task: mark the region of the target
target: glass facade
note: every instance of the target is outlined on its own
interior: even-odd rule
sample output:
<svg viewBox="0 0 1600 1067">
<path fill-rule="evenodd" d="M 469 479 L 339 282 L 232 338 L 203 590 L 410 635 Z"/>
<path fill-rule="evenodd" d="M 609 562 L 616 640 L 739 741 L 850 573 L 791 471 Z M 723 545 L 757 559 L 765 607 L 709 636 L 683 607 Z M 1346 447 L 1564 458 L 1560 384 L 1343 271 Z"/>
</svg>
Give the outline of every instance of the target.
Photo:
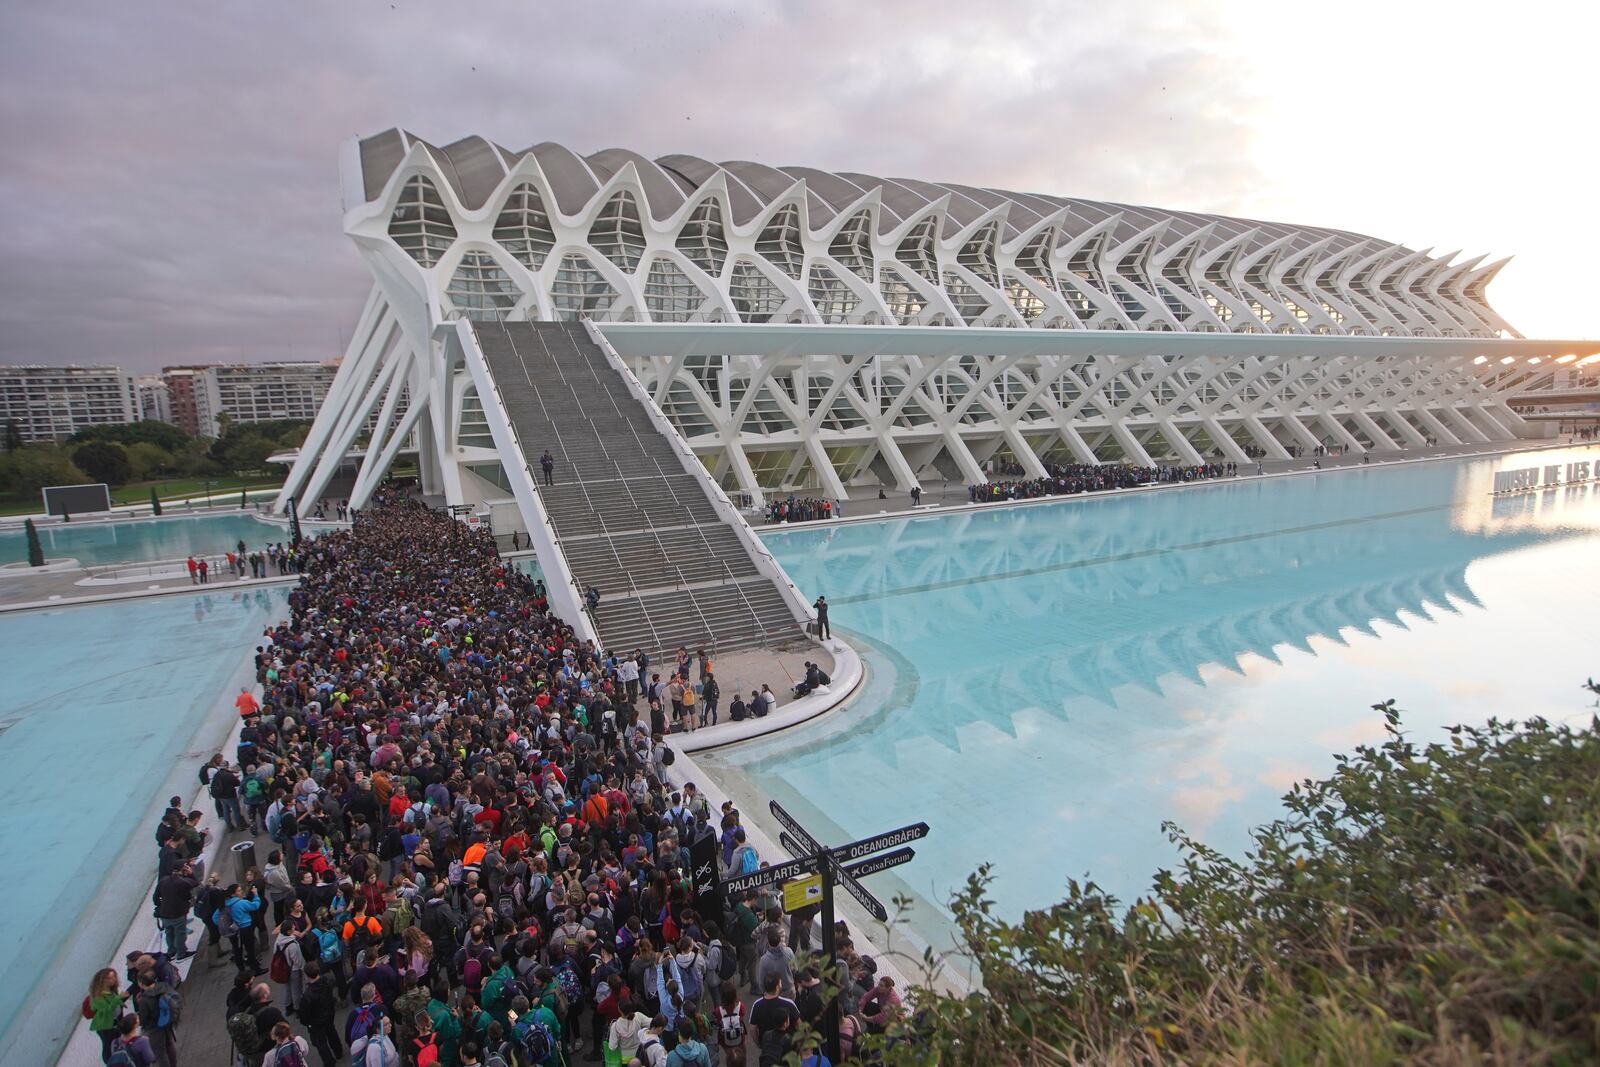
<svg viewBox="0 0 1600 1067">
<path fill-rule="evenodd" d="M 437 189 L 427 177 L 417 174 L 405 182 L 400 198 L 391 215 L 388 231 L 391 238 L 409 255 L 424 267 L 432 267 L 438 262 L 455 238 L 457 233 L 449 213 Z"/>
</svg>

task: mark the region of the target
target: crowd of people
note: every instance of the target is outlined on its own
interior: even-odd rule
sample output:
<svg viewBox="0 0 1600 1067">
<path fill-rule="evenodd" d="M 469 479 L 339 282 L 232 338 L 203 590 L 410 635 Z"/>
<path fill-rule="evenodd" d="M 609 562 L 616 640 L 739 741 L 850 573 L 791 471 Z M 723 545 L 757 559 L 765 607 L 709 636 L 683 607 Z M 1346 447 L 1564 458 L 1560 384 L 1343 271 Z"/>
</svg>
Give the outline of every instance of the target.
<svg viewBox="0 0 1600 1067">
<path fill-rule="evenodd" d="M 841 932 L 836 956 L 844 982 L 836 1001 L 822 996 L 818 971 L 796 968 L 795 951 L 810 947 L 811 914 L 784 915 L 772 887 L 719 901 L 692 880 L 691 851 L 715 854 L 718 880 L 757 871 L 762 863 L 731 802 L 714 809 L 691 783 L 671 786 L 668 706 L 679 723 L 695 721 L 685 696 L 698 686 L 702 709 L 711 666 L 682 652 L 665 685 L 640 685 L 649 661 L 603 653 L 550 613 L 542 588 L 500 561 L 491 536 L 387 490 L 351 526 L 304 544 L 288 619 L 269 630 L 256 658 L 259 699 L 249 686 L 236 699 L 242 726 L 236 751 L 215 756 L 200 773 L 225 835 L 260 836 L 266 862 L 233 878 L 204 869 L 204 813 L 174 804 L 161 820 L 155 909 L 166 947 L 95 975 L 82 1007 L 109 1063 L 177 1067 L 181 1028 L 225 1027 L 237 1062 L 252 1067 L 350 1064 L 362 1067 L 564 1067 L 585 1059 L 650 1067 L 766 1067 L 793 1051 L 819 1064 L 816 1039 L 795 1040 L 836 1004 L 846 1052 L 862 1033 L 886 1028 L 901 1009 L 893 982 Z M 233 965 L 225 1018 L 183 1018 L 176 963 L 198 952 L 201 971 Z M 765 687 L 752 696 L 747 714 L 766 714 L 776 701 Z M 190 945 L 191 915 L 205 931 Z"/>
<path fill-rule="evenodd" d="M 1180 466 L 1156 466 L 1072 464 L 1047 467 L 1047 475 L 1042 478 L 994 481 L 968 486 L 968 500 L 974 503 L 1012 500 L 1130 488 L 1150 484 L 1190 482 L 1238 475 L 1237 463 L 1228 462 Z"/>
<path fill-rule="evenodd" d="M 203 555 L 198 556 L 191 554 L 186 561 L 186 568 L 192 584 L 209 584 L 212 577 L 225 568 L 230 578 L 241 579 L 245 577 L 247 568 L 252 579 L 268 578 L 275 568 L 279 577 L 300 573 L 306 555 L 300 546 L 269 543 L 260 551 L 250 551 L 241 539 L 233 549 L 227 551 L 215 561 Z"/>
<path fill-rule="evenodd" d="M 842 503 L 831 499 L 799 498 L 791 494 L 785 498 L 775 498 L 766 505 L 765 516 L 768 523 L 778 523 L 823 520 L 842 517 Z"/>
</svg>

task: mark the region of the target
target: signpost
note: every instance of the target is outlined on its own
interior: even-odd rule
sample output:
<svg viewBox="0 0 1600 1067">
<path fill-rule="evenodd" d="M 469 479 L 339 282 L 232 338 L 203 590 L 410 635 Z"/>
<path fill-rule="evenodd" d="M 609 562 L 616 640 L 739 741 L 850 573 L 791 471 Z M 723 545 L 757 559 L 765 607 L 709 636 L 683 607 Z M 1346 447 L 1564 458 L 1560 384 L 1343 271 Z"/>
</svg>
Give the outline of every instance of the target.
<svg viewBox="0 0 1600 1067">
<path fill-rule="evenodd" d="M 914 858 L 914 850 L 904 846 L 929 834 L 928 823 L 920 822 L 832 848 L 824 847 L 782 806 L 773 800 L 768 806 L 773 817 L 783 829 L 779 836 L 782 846 L 798 858 L 766 867 L 752 874 L 727 880 L 721 886 L 725 901 L 731 902 L 746 891 L 784 882 L 784 910 L 791 912 L 820 902 L 823 956 L 831 963 L 836 955 L 834 900 L 834 887 L 842 887 L 870 914 L 883 923 L 889 918 L 886 907 L 856 879 L 901 865 Z M 839 1020 L 837 998 L 831 998 L 822 1019 L 827 1055 L 834 1063 L 839 1061 Z"/>
</svg>

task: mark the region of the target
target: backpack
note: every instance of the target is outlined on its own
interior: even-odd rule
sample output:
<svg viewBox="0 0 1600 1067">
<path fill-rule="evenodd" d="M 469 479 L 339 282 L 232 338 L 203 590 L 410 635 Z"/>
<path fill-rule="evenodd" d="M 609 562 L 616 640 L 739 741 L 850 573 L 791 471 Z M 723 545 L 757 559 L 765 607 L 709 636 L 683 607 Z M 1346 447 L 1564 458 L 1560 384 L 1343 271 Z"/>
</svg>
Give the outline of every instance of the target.
<svg viewBox="0 0 1600 1067">
<path fill-rule="evenodd" d="M 107 1061 L 108 1067 L 138 1067 L 126 1045 L 120 1037 L 112 1042 L 110 1055 Z"/>
<path fill-rule="evenodd" d="M 322 963 L 334 963 L 343 959 L 343 945 L 337 934 L 331 931 L 317 931 L 320 946 L 318 956 Z"/>
<path fill-rule="evenodd" d="M 280 946 L 275 950 L 270 965 L 269 976 L 272 982 L 282 985 L 289 982 L 291 971 L 289 963 L 286 957 L 286 946 Z"/>
<path fill-rule="evenodd" d="M 543 1063 L 552 1053 L 555 1047 L 555 1041 L 548 1027 L 535 1019 L 519 1020 L 517 1026 L 518 1040 L 529 1063 L 537 1065 Z"/>
<path fill-rule="evenodd" d="M 319 960 L 321 955 L 321 940 L 315 929 L 308 928 L 298 939 L 303 961 Z"/>
<path fill-rule="evenodd" d="M 742 1048 L 745 1043 L 745 1029 L 742 1007 L 736 1007 L 731 1013 L 720 1007 L 716 1011 L 720 1044 L 727 1048 Z"/>
<path fill-rule="evenodd" d="M 404 897 L 400 897 L 387 910 L 386 915 L 388 916 L 391 932 L 397 935 L 414 924 L 415 916 L 409 903 Z"/>
<path fill-rule="evenodd" d="M 580 1003 L 582 992 L 582 987 L 576 971 L 570 961 L 564 961 L 555 971 L 555 977 L 560 994 L 565 1001 L 562 1014 L 565 1015 L 567 1010 L 572 1005 Z"/>
<path fill-rule="evenodd" d="M 702 992 L 702 983 L 699 969 L 692 964 L 687 967 L 680 966 L 679 970 L 681 979 L 681 992 L 684 1000 L 699 1000 Z"/>
<path fill-rule="evenodd" d="M 681 932 L 668 907 L 664 907 L 659 917 L 662 933 L 665 944 L 672 946 L 676 945 L 681 936 Z"/>
<path fill-rule="evenodd" d="M 225 901 L 217 908 L 214 919 L 218 926 L 219 932 L 222 936 L 231 938 L 239 933 L 239 928 Z"/>
<path fill-rule="evenodd" d="M 182 995 L 174 989 L 164 993 L 159 994 L 157 1000 L 157 1029 L 165 1029 L 178 1023 L 181 1017 L 182 1003 Z"/>
<path fill-rule="evenodd" d="M 482 1067 L 513 1067 L 513 1055 L 510 1043 L 504 1043 L 497 1049 L 487 1051 L 482 1062 Z"/>
<path fill-rule="evenodd" d="M 245 1010 L 232 1015 L 227 1021 L 226 1027 L 229 1038 L 234 1048 L 248 1059 L 264 1052 L 256 1018 L 252 1012 Z"/>
<path fill-rule="evenodd" d="M 242 791 L 246 803 L 252 803 L 261 799 L 264 794 L 264 789 L 258 777 L 252 775 L 246 778 Z"/>
<path fill-rule="evenodd" d="M 270 1067 L 309 1067 L 297 1040 L 292 1039 L 289 1043 L 274 1049 L 270 1062 Z M 264 1067 L 268 1067 L 268 1063 L 264 1060 Z"/>
<path fill-rule="evenodd" d="M 673 750 L 670 746 L 662 745 L 663 750 L 661 760 L 663 766 L 672 766 L 675 762 L 675 754 Z"/>
<path fill-rule="evenodd" d="M 370 1003 L 362 1005 L 351 1013 L 347 1026 L 348 1037 L 352 1044 L 358 1039 L 367 1037 L 381 1015 L 381 1005 L 377 1003 Z M 230 1032 L 232 1024 L 230 1020 Z"/>
<path fill-rule="evenodd" d="M 369 916 L 359 923 L 353 916 L 350 920 L 352 931 L 349 941 L 349 947 L 353 959 L 359 961 L 362 951 L 371 945 L 377 937 L 381 937 L 381 924 Z M 376 933 L 372 929 L 372 925 L 378 925 L 379 929 Z"/>
<path fill-rule="evenodd" d="M 729 946 L 719 941 L 710 947 L 718 948 L 718 958 L 716 972 L 719 979 L 725 981 L 734 979 L 737 972 L 737 954 L 730 950 Z"/>
<path fill-rule="evenodd" d="M 425 986 L 419 984 L 406 991 L 397 998 L 394 1005 L 394 1017 L 407 1028 L 408 1034 L 415 1035 L 416 1027 L 415 1021 L 418 1015 L 426 1013 L 431 994 Z"/>
<path fill-rule="evenodd" d="M 469 955 L 462 967 L 462 982 L 470 989 L 481 989 L 483 974 L 483 963 L 475 956 Z"/>
<path fill-rule="evenodd" d="M 430 1033 L 426 1040 L 420 1038 L 413 1040 L 415 1067 L 437 1067 L 440 1059 L 436 1033 Z"/>
</svg>

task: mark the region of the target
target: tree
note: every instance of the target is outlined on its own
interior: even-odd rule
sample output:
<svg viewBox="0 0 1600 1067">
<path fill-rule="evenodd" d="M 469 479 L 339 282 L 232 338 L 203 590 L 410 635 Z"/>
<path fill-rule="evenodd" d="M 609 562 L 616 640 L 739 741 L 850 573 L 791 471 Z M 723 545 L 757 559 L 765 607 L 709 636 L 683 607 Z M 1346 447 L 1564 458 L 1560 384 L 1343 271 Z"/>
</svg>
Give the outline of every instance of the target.
<svg viewBox="0 0 1600 1067">
<path fill-rule="evenodd" d="M 132 480 L 145 480 L 171 473 L 173 465 L 173 455 L 160 445 L 146 441 L 138 441 L 125 446 L 132 470 Z"/>
<path fill-rule="evenodd" d="M 126 449 L 122 445 L 111 442 L 96 441 L 85 444 L 76 449 L 72 455 L 73 462 L 93 480 L 115 486 L 125 484 L 131 476 L 132 468 Z"/>
<path fill-rule="evenodd" d="M 272 440 L 248 429 L 241 429 L 216 441 L 209 451 L 209 457 L 224 470 L 241 475 L 261 471 L 266 467 L 267 457 L 276 449 Z"/>
<path fill-rule="evenodd" d="M 1011 924 L 992 915 L 985 867 L 951 903 L 961 945 L 981 975 L 982 997 L 920 990 L 916 1014 L 887 1052 L 890 1067 L 957 1062 L 1134 1064 L 1600 1062 L 1600 861 L 1600 717 L 1577 727 L 1537 720 L 1450 728 L 1445 743 L 1415 745 L 1400 730 L 1400 716 L 1390 701 L 1374 706 L 1388 721 L 1388 742 L 1341 757 L 1331 778 L 1303 782 L 1284 798 L 1287 816 L 1253 832 L 1253 846 L 1242 860 L 1231 859 L 1166 824 L 1182 855 L 1178 870 L 1157 872 L 1151 893 L 1126 908 L 1092 883 L 1069 882 L 1066 900 Z"/>
<path fill-rule="evenodd" d="M 86 443 L 90 441 L 112 441 L 128 446 L 142 443 L 155 445 L 168 453 L 180 452 L 192 439 L 186 431 L 172 424 L 153 420 L 145 420 L 137 422 L 122 424 L 98 425 L 82 428 L 69 439 L 74 443 Z"/>
<path fill-rule="evenodd" d="M 0 454 L 0 490 L 18 496 L 31 496 L 46 486 L 78 484 L 87 481 L 86 476 L 63 451 L 53 446 L 31 446 Z"/>
<path fill-rule="evenodd" d="M 16 420 L 12 418 L 6 420 L 4 434 L 4 448 L 6 452 L 14 452 L 24 447 L 24 443 Z"/>
<path fill-rule="evenodd" d="M 28 560 L 30 567 L 42 567 L 45 563 L 45 558 L 41 542 L 33 520 L 29 517 L 25 522 L 25 528 Z"/>
<path fill-rule="evenodd" d="M 159 516 L 162 514 L 162 506 L 156 488 L 153 484 L 150 488 L 150 499 L 153 516 Z"/>
</svg>

